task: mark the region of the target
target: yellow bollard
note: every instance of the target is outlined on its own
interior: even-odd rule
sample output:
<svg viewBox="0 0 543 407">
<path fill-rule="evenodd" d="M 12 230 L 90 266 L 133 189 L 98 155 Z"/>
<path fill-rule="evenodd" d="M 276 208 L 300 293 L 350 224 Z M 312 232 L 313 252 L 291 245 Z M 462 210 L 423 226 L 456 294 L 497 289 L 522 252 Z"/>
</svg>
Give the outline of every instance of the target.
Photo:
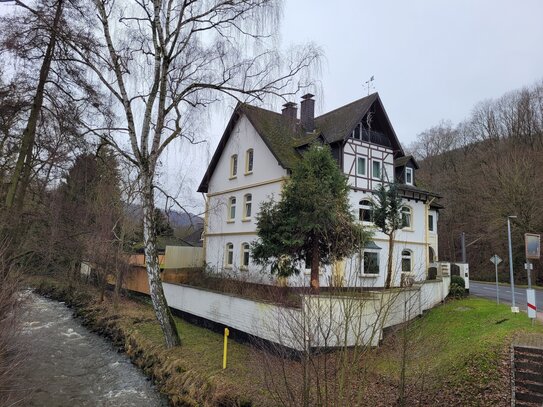
<svg viewBox="0 0 543 407">
<path fill-rule="evenodd" d="M 229 330 L 230 329 L 226 328 L 224 330 L 224 340 L 223 359 L 223 369 L 226 369 L 227 363 L 227 350 L 228 342 Z"/>
</svg>

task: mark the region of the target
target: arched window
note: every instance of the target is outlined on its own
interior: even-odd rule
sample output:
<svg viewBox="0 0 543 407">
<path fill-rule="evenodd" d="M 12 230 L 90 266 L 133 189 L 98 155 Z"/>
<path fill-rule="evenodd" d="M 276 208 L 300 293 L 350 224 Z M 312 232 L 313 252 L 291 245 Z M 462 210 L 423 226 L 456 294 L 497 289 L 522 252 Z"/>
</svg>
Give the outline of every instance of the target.
<svg viewBox="0 0 543 407">
<path fill-rule="evenodd" d="M 229 242 L 226 244 L 225 257 L 225 267 L 232 267 L 233 263 L 233 249 L 234 251 L 233 243 Z"/>
<path fill-rule="evenodd" d="M 361 200 L 359 203 L 359 220 L 365 222 L 373 222 L 373 207 L 371 201 L 367 200 Z"/>
<path fill-rule="evenodd" d="M 409 250 L 403 250 L 401 254 L 402 256 L 402 272 L 412 272 L 412 252 Z"/>
<path fill-rule="evenodd" d="M 228 220 L 233 220 L 235 219 L 236 209 L 236 198 L 234 197 L 230 197 L 228 203 Z"/>
<path fill-rule="evenodd" d="M 402 224 L 402 228 L 412 228 L 412 220 L 413 222 L 412 215 L 412 211 L 410 207 L 406 206 L 403 206 L 401 210 Z"/>
<path fill-rule="evenodd" d="M 242 243 L 241 248 L 241 268 L 246 269 L 247 269 L 249 265 L 250 255 L 250 247 L 248 243 Z"/>
<path fill-rule="evenodd" d="M 248 219 L 251 218 L 252 210 L 252 195 L 250 194 L 246 194 L 244 197 L 244 213 L 243 215 L 244 219 Z"/>
<path fill-rule="evenodd" d="M 253 172 L 253 166 L 254 150 L 252 149 L 250 149 L 246 151 L 246 155 L 245 172 L 247 174 L 249 174 Z"/>
<path fill-rule="evenodd" d="M 233 178 L 237 176 L 237 172 L 238 158 L 237 154 L 235 154 L 231 156 L 230 165 L 230 177 Z"/>
<path fill-rule="evenodd" d="M 429 245 L 428 251 L 429 263 L 434 263 L 435 259 L 435 253 L 434 249 L 430 246 Z"/>
</svg>

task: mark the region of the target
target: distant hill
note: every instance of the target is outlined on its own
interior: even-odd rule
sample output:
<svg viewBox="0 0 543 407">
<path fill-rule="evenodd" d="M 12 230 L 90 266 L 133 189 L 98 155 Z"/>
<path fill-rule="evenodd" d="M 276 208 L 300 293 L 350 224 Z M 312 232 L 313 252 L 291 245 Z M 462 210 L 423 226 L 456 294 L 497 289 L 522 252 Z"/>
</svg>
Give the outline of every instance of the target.
<svg viewBox="0 0 543 407">
<path fill-rule="evenodd" d="M 173 210 L 167 212 L 163 211 L 165 210 L 159 209 L 164 213 L 168 219 L 171 227 L 175 229 L 177 228 L 181 228 L 185 229 L 190 227 L 195 230 L 203 228 L 204 221 L 203 218 L 197 215 L 190 213 Z M 142 208 L 140 205 L 136 205 L 132 204 L 134 205 L 129 205 L 126 209 L 126 211 L 132 219 L 137 220 L 142 218 L 143 214 Z"/>
<path fill-rule="evenodd" d="M 203 218 L 191 213 L 181 212 L 171 210 L 165 215 L 168 217 L 170 224 L 173 228 L 185 228 L 190 226 L 194 229 L 199 229 L 203 227 L 204 222 Z"/>
</svg>

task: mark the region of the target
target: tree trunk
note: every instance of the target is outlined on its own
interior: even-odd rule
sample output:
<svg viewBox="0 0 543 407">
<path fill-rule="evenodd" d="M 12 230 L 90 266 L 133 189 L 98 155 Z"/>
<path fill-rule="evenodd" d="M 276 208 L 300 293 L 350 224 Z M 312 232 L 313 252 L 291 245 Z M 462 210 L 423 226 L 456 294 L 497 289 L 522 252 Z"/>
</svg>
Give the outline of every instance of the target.
<svg viewBox="0 0 543 407">
<path fill-rule="evenodd" d="M 17 191 L 19 190 L 18 206 L 22 204 L 28 186 L 30 175 L 30 168 L 24 168 L 26 160 L 27 166 L 31 164 L 28 161 L 35 143 L 35 137 L 38 119 L 43 103 L 45 85 L 47 81 L 56 43 L 57 35 L 57 31 L 62 13 L 63 5 L 63 0 L 59 0 L 57 6 L 50 37 L 42 63 L 40 70 L 38 83 L 26 128 L 23 133 L 21 144 L 17 160 L 6 196 L 6 207 L 9 208 L 13 207 Z M 18 188 L 20 180 L 22 185 Z"/>
<path fill-rule="evenodd" d="M 143 185 L 142 196 L 143 210 L 144 242 L 145 260 L 148 277 L 150 293 L 156 316 L 162 329 L 167 347 L 170 348 L 181 344 L 180 338 L 173 317 L 169 308 L 165 297 L 161 280 L 159 266 L 157 250 L 156 233 L 154 222 L 154 194 L 151 175 L 142 172 L 142 181 Z"/>
<path fill-rule="evenodd" d="M 319 277 L 319 265 L 320 261 L 319 248 L 318 239 L 314 237 L 312 244 L 312 256 L 310 281 L 311 293 L 318 294 L 320 290 Z"/>
<path fill-rule="evenodd" d="M 121 290 L 124 277 L 124 270 L 125 264 L 122 258 L 123 256 L 123 251 L 125 243 L 124 241 L 125 237 L 125 226 L 123 221 L 121 225 L 120 237 L 116 253 L 115 260 L 116 267 L 115 280 L 114 294 L 113 299 L 113 305 L 115 310 L 118 305 Z"/>
<path fill-rule="evenodd" d="M 387 262 L 387 275 L 386 279 L 385 288 L 388 289 L 391 287 L 393 259 L 394 241 L 394 232 L 392 232 L 389 236 L 389 250 Z"/>
</svg>

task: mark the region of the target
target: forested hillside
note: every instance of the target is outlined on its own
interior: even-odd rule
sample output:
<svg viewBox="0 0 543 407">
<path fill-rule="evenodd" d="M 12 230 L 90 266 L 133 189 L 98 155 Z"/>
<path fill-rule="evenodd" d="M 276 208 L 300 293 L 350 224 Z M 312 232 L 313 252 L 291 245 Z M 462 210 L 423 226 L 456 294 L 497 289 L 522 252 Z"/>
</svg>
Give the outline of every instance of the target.
<svg viewBox="0 0 543 407">
<path fill-rule="evenodd" d="M 498 99 L 485 101 L 476 105 L 467 119 L 456 125 L 444 121 L 420 134 L 410 148 L 419 161 L 418 186 L 439 192 L 443 197 L 441 202 L 445 207 L 440 214 L 439 232 L 440 240 L 439 254 L 442 259 L 461 260 L 460 232 L 466 233 L 467 256 L 473 278 L 494 279 L 494 269 L 489 259 L 495 253 L 505 260 L 500 266 L 500 280 L 509 281 L 507 242 L 507 216 L 518 216 L 511 219 L 513 256 L 517 282 L 526 282 L 526 273 L 524 269 L 524 233 L 543 233 L 543 81 L 530 87 L 508 93 Z M 534 264 L 535 279 L 539 284 L 543 283 L 543 263 L 537 260 Z"/>
</svg>

